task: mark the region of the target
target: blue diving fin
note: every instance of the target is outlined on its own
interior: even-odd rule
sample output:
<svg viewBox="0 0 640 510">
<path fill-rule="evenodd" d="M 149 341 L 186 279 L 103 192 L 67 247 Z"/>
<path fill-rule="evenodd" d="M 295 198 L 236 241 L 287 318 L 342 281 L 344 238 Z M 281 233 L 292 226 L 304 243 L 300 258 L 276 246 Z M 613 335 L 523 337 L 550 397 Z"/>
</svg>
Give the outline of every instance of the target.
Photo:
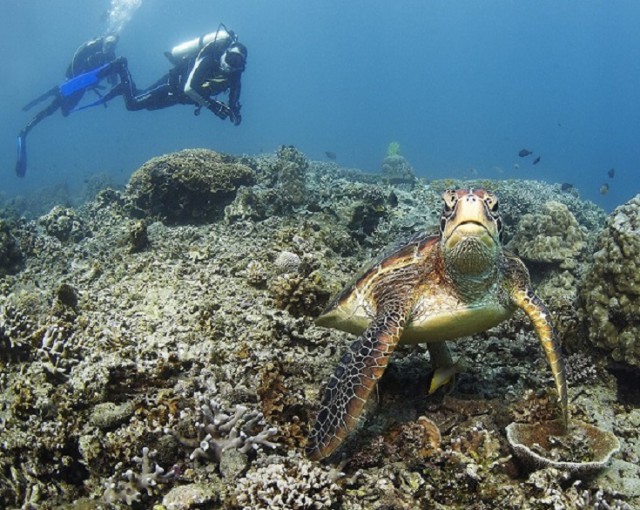
<svg viewBox="0 0 640 510">
<path fill-rule="evenodd" d="M 79 91 L 83 91 L 97 85 L 101 79 L 105 77 L 112 68 L 111 62 L 85 73 L 79 75 L 68 80 L 58 87 L 60 93 L 64 98 L 72 95 Z"/>
<path fill-rule="evenodd" d="M 17 161 L 15 170 L 18 177 L 24 177 L 26 173 L 27 164 L 26 143 L 26 134 L 21 133 L 17 138 Z"/>
</svg>

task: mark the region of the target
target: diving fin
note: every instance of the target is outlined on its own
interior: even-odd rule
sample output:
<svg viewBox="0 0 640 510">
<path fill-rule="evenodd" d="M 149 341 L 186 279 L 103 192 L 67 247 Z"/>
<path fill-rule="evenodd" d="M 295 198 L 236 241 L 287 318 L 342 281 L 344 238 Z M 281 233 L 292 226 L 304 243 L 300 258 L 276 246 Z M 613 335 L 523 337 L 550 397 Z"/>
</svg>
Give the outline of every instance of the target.
<svg viewBox="0 0 640 510">
<path fill-rule="evenodd" d="M 27 111 L 33 107 L 37 104 L 46 99 L 55 96 L 58 92 L 58 86 L 55 86 L 26 105 L 22 107 L 22 111 Z"/>
<path fill-rule="evenodd" d="M 26 175 L 27 164 L 26 143 L 26 133 L 20 133 L 17 138 L 17 161 L 15 169 L 16 171 L 16 175 L 21 178 Z"/>
<path fill-rule="evenodd" d="M 57 88 L 63 97 L 68 97 L 80 91 L 84 91 L 97 85 L 101 79 L 107 76 L 113 67 L 112 62 L 111 62 L 92 70 L 69 79 Z"/>
</svg>

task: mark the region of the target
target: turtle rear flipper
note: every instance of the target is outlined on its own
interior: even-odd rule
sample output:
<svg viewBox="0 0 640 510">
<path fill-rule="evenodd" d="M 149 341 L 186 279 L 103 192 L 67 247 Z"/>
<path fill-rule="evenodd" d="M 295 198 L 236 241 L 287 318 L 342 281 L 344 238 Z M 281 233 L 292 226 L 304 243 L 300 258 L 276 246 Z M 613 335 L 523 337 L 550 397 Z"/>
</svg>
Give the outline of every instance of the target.
<svg viewBox="0 0 640 510">
<path fill-rule="evenodd" d="M 354 342 L 343 356 L 327 384 L 320 404 L 321 408 L 308 439 L 306 454 L 311 460 L 318 460 L 329 456 L 342 442 L 347 435 L 354 428 L 367 400 L 387 366 L 390 357 L 398 343 L 406 321 L 406 315 L 398 310 L 389 310 L 384 313 L 379 313 L 377 318 L 361 336 Z"/>
</svg>

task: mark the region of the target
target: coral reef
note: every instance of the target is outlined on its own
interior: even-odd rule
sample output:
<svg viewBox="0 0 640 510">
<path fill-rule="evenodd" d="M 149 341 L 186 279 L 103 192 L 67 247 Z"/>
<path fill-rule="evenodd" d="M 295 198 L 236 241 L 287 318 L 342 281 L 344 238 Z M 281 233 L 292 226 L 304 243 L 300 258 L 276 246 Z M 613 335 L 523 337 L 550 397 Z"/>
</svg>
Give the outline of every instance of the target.
<svg viewBox="0 0 640 510">
<path fill-rule="evenodd" d="M 409 186 L 409 189 L 415 184 L 417 180 L 414 169 L 404 157 L 398 154 L 389 154 L 383 159 L 381 172 L 384 182 L 394 185 L 404 184 Z"/>
<path fill-rule="evenodd" d="M 39 218 L 38 223 L 44 230 L 46 234 L 54 237 L 63 242 L 70 240 L 76 242 L 90 234 L 88 230 L 75 210 L 70 208 L 66 208 L 61 206 L 55 206 L 48 214 Z"/>
<path fill-rule="evenodd" d="M 200 407 L 202 421 L 196 423 L 197 433 L 197 438 L 189 438 L 182 436 L 174 429 L 169 431 L 177 437 L 183 445 L 195 448 L 189 457 L 193 460 L 199 459 L 220 464 L 224 453 L 229 450 L 234 449 L 244 454 L 263 446 L 274 449 L 277 445 L 268 439 L 277 433 L 277 429 L 273 428 L 263 429 L 262 413 L 249 413 L 246 406 L 237 405 L 234 412 L 230 413 L 223 410 L 220 403 L 214 400 L 208 402 L 204 400 Z"/>
<path fill-rule="evenodd" d="M 629 368 L 640 369 L 640 286 L 640 195 L 636 195 L 632 200 L 614 210 L 608 218 L 605 227 L 598 237 L 597 248 L 580 286 L 581 313 L 587 329 L 587 338 L 592 345 L 605 351 L 608 355 L 610 361 Z"/>
<path fill-rule="evenodd" d="M 586 234 L 586 229 L 580 225 L 567 206 L 557 201 L 547 201 L 539 213 L 524 214 L 518 223 L 510 246 L 519 256 L 528 261 L 550 263 L 558 263 L 563 267 L 567 267 L 568 262 L 577 257 L 585 246 Z"/>
<path fill-rule="evenodd" d="M 152 461 L 153 453 L 152 454 L 147 447 L 143 448 L 141 457 L 134 457 L 133 460 L 139 467 L 139 472 L 130 468 L 120 475 L 122 479 L 118 480 L 115 476 L 106 482 L 106 489 L 103 494 L 103 498 L 105 502 L 110 504 L 123 503 L 130 505 L 141 500 L 144 495 L 142 491 L 145 491 L 146 496 L 154 496 L 158 484 L 166 483 L 174 477 L 173 471 L 165 472 L 165 470 L 156 463 Z"/>
<path fill-rule="evenodd" d="M 532 181 L 416 181 L 412 188 L 385 183 L 381 176 L 338 167 L 335 163 L 311 161 L 290 146 L 271 154 L 241 158 L 197 150 L 161 156 L 133 175 L 126 192 L 103 188 L 88 203 L 71 205 L 62 194 L 55 214 L 50 203 L 21 219 L 2 217 L 0 252 L 3 256 L 0 294 L 0 507 L 10 510 L 44 508 L 226 508 L 339 508 L 347 510 L 422 508 L 518 509 L 639 507 L 640 410 L 634 381 L 613 376 L 596 349 L 604 348 L 597 314 L 614 298 L 630 304 L 636 201 L 612 215 L 597 248 L 607 254 L 589 274 L 587 265 L 606 214 L 555 185 Z M 620 438 L 621 449 L 605 472 L 572 480 L 553 467 L 532 472 L 512 455 L 504 429 L 511 421 L 530 423 L 556 418 L 555 394 L 539 391 L 550 384 L 545 358 L 523 317 L 452 345 L 453 354 L 466 366 L 451 394 L 428 395 L 430 362 L 424 346 L 400 347 L 380 384 L 376 407 L 335 463 L 321 464 L 302 459 L 308 427 L 317 409 L 318 391 L 350 341 L 349 335 L 315 326 L 313 318 L 354 272 L 378 252 L 419 231 L 437 229 L 442 189 L 459 185 L 492 187 L 500 197 L 507 241 L 513 238 L 523 214 L 542 214 L 546 202 L 564 203 L 587 237 L 572 269 L 562 269 L 559 262 L 532 264 L 533 279 L 552 295 L 550 309 L 561 332 L 581 331 L 574 314 L 575 284 L 581 274 L 591 343 L 572 343 L 570 405 L 575 418 L 611 430 Z M 617 333 L 634 318 L 629 307 L 608 317 Z M 600 290 L 606 301 L 586 297 L 605 280 L 613 283 Z M 631 355 L 617 346 L 626 361 Z"/>
<path fill-rule="evenodd" d="M 16 240 L 12 234 L 10 225 L 7 221 L 0 219 L 0 275 L 17 271 L 22 261 L 22 254 Z"/>
<path fill-rule="evenodd" d="M 255 178 L 254 171 L 236 158 L 204 149 L 189 149 L 158 157 L 147 162 L 133 174 L 126 188 L 125 197 L 131 208 L 137 214 L 158 218 L 169 223 L 202 222 L 221 217 L 225 206 L 233 202 L 238 186 L 254 184 Z"/>
<path fill-rule="evenodd" d="M 332 470 L 310 462 L 299 455 L 295 455 L 284 459 L 278 458 L 270 458 L 258 464 L 243 478 L 239 479 L 234 490 L 238 507 L 243 510 L 298 509 L 325 509 L 338 508 L 340 489 L 335 482 L 339 475 Z"/>
</svg>

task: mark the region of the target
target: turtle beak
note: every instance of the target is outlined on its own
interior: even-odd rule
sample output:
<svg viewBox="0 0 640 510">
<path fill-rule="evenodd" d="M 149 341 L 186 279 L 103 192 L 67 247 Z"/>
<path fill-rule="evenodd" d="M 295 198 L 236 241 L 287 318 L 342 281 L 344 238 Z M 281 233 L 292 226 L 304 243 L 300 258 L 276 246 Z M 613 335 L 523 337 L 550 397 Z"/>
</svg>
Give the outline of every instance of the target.
<svg viewBox="0 0 640 510">
<path fill-rule="evenodd" d="M 484 223 L 473 220 L 469 220 L 457 224 L 449 234 L 445 241 L 447 248 L 454 248 L 459 242 L 469 240 L 482 243 L 488 248 L 495 248 L 498 243 L 497 238 L 493 236 L 490 229 Z"/>
</svg>

